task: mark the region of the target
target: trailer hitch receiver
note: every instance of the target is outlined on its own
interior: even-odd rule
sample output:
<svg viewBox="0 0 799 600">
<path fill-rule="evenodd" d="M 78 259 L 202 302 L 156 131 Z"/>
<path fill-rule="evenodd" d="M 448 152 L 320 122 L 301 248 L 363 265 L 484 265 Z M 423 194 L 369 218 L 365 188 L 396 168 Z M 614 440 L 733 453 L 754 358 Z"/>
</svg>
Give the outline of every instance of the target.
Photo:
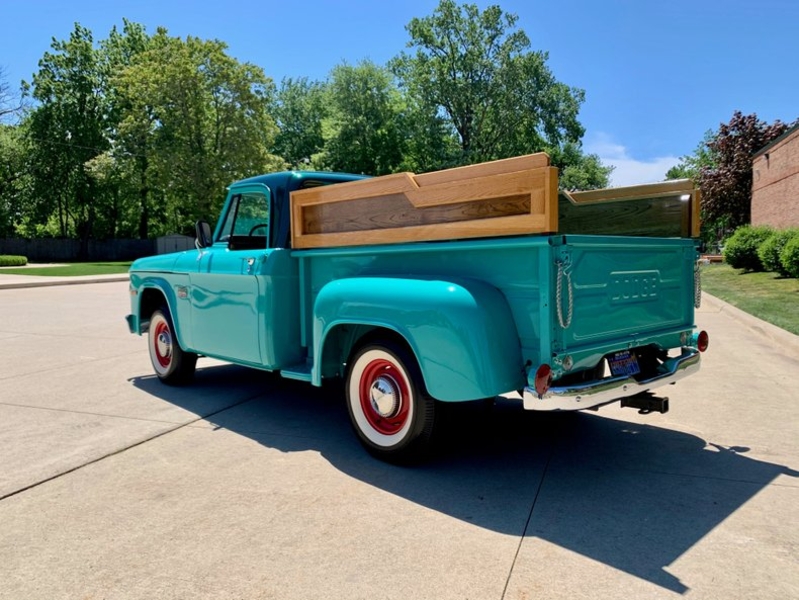
<svg viewBox="0 0 799 600">
<path fill-rule="evenodd" d="M 669 409 L 669 399 L 666 397 L 660 397 L 656 396 L 650 392 L 643 392 L 639 394 L 621 399 L 621 406 L 634 408 L 638 409 L 639 414 L 649 414 L 653 412 L 657 412 L 663 414 L 667 413 Z"/>
</svg>

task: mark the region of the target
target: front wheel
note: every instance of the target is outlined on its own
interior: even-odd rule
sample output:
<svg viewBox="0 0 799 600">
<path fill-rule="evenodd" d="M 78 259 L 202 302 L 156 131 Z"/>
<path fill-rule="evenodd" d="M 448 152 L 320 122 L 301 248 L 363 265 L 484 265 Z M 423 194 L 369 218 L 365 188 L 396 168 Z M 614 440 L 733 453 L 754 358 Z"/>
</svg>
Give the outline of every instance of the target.
<svg viewBox="0 0 799 600">
<path fill-rule="evenodd" d="M 148 346 L 152 365 L 159 379 L 165 383 L 172 385 L 178 385 L 186 383 L 192 378 L 195 370 L 197 355 L 182 350 L 174 334 L 174 328 L 167 308 L 155 310 L 150 319 L 148 338 Z"/>
<path fill-rule="evenodd" d="M 435 411 L 435 401 L 427 395 L 418 365 L 412 354 L 402 346 L 389 342 L 382 342 L 365 346 L 356 352 L 350 364 L 346 384 L 347 405 L 352 424 L 362 444 L 373 456 L 389 462 L 402 463 L 411 462 L 422 458 L 429 449 L 432 440 Z"/>
</svg>

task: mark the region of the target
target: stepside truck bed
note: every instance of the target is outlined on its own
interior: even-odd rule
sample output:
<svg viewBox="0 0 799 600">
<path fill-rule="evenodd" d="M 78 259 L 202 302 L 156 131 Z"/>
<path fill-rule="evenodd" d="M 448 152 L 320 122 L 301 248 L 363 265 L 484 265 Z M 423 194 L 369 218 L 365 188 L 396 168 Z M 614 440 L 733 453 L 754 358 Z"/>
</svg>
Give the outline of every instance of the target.
<svg viewBox="0 0 799 600">
<path fill-rule="evenodd" d="M 596 378 L 613 380 L 612 372 L 603 378 L 609 356 L 620 350 L 631 350 L 639 363 L 639 379 L 655 377 L 670 349 L 681 349 L 694 331 L 694 266 L 697 253 L 692 240 L 578 235 L 552 235 L 293 251 L 300 262 L 301 343 L 309 350 L 313 382 L 333 374 L 336 365 L 313 353 L 338 332 L 338 323 L 361 323 L 363 327 L 388 327 L 407 339 L 418 359 L 429 393 L 438 400 L 453 401 L 481 398 L 533 386 L 536 369 L 545 362 L 551 365 L 554 392 L 559 382 L 572 387 Z M 543 410 L 588 408 L 609 401 L 605 395 L 593 399 L 533 398 L 531 393 L 525 408 Z M 461 288 L 475 305 L 464 322 L 458 321 L 460 306 L 454 297 Z M 615 398 L 643 391 L 631 385 L 629 390 L 619 390 Z M 451 320 L 444 325 L 445 316 L 433 318 L 436 309 Z M 484 351 L 482 356 L 474 356 L 474 348 Z M 336 305 L 335 315 L 325 307 Z M 405 300 L 398 308 L 397 298 Z"/>
</svg>

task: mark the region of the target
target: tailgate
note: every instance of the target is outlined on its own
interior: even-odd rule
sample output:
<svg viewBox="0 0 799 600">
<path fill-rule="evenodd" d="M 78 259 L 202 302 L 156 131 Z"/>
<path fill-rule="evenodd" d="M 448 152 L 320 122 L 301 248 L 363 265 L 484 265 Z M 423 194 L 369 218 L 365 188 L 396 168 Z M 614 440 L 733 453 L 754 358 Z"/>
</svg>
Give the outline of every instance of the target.
<svg viewBox="0 0 799 600">
<path fill-rule="evenodd" d="M 697 257 L 693 239 L 678 239 L 567 235 L 553 237 L 553 298 L 556 309 L 552 311 L 555 344 L 562 350 L 576 350 L 583 347 L 595 347 L 622 342 L 632 345 L 639 339 L 676 330 L 690 329 L 694 323 L 694 268 Z"/>
</svg>

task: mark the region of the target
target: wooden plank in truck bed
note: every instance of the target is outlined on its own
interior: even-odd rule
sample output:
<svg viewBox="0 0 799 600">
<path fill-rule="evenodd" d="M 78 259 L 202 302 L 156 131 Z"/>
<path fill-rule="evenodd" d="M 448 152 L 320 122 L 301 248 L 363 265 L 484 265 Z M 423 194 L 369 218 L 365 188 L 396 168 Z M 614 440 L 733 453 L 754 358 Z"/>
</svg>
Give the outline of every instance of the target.
<svg viewBox="0 0 799 600">
<path fill-rule="evenodd" d="M 557 169 L 549 165 L 549 157 L 543 153 L 524 156 L 423 174 L 403 173 L 296 191 L 291 194 L 292 248 L 309 248 L 384 244 L 451 239 L 553 233 L 670 237 L 699 237 L 699 192 L 688 179 L 634 186 L 579 192 L 558 192 Z"/>
<path fill-rule="evenodd" d="M 415 241 L 500 236 L 552 232 L 556 230 L 557 169 L 550 167 L 548 155 L 541 153 L 424 174 L 402 173 L 293 192 L 291 196 L 292 216 L 292 247 L 302 248 L 395 243 Z"/>
<path fill-rule="evenodd" d="M 561 192 L 558 204 L 558 233 L 658 237 L 698 237 L 700 224 L 699 214 L 700 200 L 699 192 L 690 180 L 684 179 L 650 184 L 576 192 Z"/>
</svg>

